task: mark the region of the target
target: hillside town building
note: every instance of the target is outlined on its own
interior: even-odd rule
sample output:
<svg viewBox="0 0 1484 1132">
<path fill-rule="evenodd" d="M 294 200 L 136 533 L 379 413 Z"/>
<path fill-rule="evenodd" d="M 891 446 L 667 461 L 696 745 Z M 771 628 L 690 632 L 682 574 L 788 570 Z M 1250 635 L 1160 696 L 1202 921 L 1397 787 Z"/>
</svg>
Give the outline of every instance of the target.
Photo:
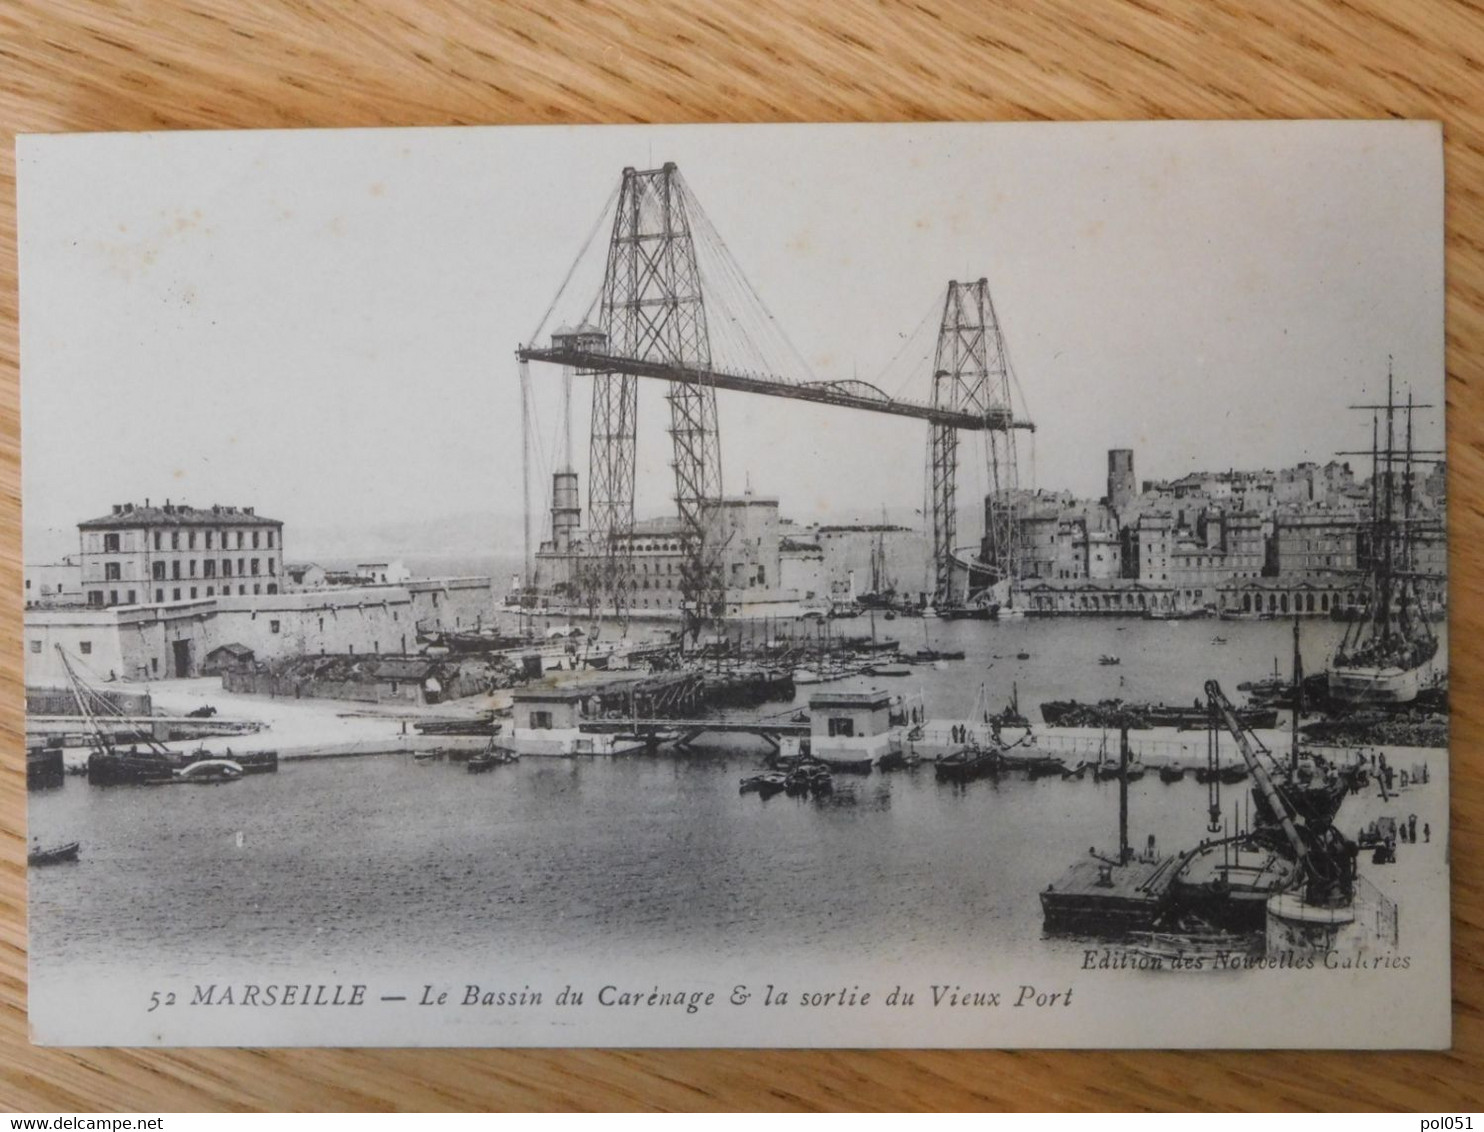
<svg viewBox="0 0 1484 1132">
<path fill-rule="evenodd" d="M 1108 453 L 1107 496 L 1098 500 L 1080 500 L 1065 492 L 1023 491 L 1014 500 L 1017 536 L 1017 586 L 1030 613 L 1124 613 L 1154 610 L 1175 615 L 1201 613 L 1262 616 L 1296 613 L 1345 617 L 1364 603 L 1370 557 L 1372 484 L 1357 480 L 1348 463 L 1304 463 L 1276 471 L 1195 472 L 1171 481 L 1147 481 L 1134 490 L 1134 452 L 1117 448 Z M 1444 533 L 1445 477 L 1435 469 L 1413 481 L 1411 528 L 1412 562 L 1424 600 L 1439 609 L 1445 600 L 1446 544 Z"/>
</svg>

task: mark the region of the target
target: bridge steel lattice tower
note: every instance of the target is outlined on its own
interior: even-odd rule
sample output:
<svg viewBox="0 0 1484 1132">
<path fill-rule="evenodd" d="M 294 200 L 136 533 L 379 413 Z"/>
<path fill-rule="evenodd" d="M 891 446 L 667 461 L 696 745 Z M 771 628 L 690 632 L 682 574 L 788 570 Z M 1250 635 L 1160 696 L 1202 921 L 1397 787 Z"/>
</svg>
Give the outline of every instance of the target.
<svg viewBox="0 0 1484 1132">
<path fill-rule="evenodd" d="M 986 279 L 965 283 L 949 282 L 935 356 L 932 401 L 935 408 L 970 414 L 985 421 L 988 473 L 985 534 L 981 558 L 998 580 L 1012 576 L 1015 566 L 1016 533 L 1012 498 L 1017 485 L 1014 428 L 1029 427 L 1028 422 L 1014 422 L 1010 396 L 1010 374 L 1005 345 Z M 932 423 L 929 435 L 936 603 L 941 607 L 962 604 L 960 595 L 954 593 L 957 527 L 958 428 L 952 424 Z"/>
<path fill-rule="evenodd" d="M 705 372 L 711 367 L 710 343 L 695 250 L 677 167 L 671 162 L 656 170 L 624 169 L 606 263 L 599 322 L 608 339 L 607 353 L 630 361 Z M 595 374 L 590 437 L 589 523 L 592 540 L 587 600 L 594 605 L 608 597 L 620 617 L 630 613 L 636 581 L 632 561 L 634 513 L 636 419 L 638 374 L 613 370 Z M 705 383 L 674 383 L 667 392 L 682 559 L 681 595 L 692 624 L 709 619 L 724 599 L 715 538 L 707 536 L 708 506 L 721 498 L 722 488 L 715 388 Z"/>
</svg>

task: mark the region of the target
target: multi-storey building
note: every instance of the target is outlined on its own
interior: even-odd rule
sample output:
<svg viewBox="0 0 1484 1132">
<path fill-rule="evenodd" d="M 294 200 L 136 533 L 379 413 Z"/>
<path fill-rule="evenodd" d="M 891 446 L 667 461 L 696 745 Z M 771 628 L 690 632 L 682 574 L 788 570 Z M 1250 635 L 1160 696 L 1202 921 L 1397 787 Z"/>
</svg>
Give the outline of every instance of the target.
<svg viewBox="0 0 1484 1132">
<path fill-rule="evenodd" d="M 728 607 L 764 599 L 782 601 L 782 534 L 787 525 L 779 519 L 779 500 L 746 494 L 707 503 L 705 513 L 708 541 L 717 549 L 723 585 L 728 592 Z M 684 608 L 682 589 L 686 557 L 683 546 L 684 531 L 678 516 L 636 521 L 628 534 L 620 537 L 617 560 L 628 573 L 630 610 L 639 613 L 679 614 Z M 537 558 L 543 584 L 554 596 L 579 605 L 588 599 L 589 572 L 599 569 L 594 550 L 569 522 L 554 525 L 558 536 L 543 543 Z"/>
<path fill-rule="evenodd" d="M 1322 505 L 1280 510 L 1274 517 L 1274 556 L 1277 576 L 1287 578 L 1307 578 L 1354 570 L 1358 568 L 1357 539 L 1360 517 L 1352 510 L 1334 510 Z"/>
<path fill-rule="evenodd" d="M 1140 515 L 1136 527 L 1137 557 L 1138 576 L 1141 581 L 1165 583 L 1169 582 L 1176 537 L 1175 522 L 1169 513 L 1147 512 Z"/>
<path fill-rule="evenodd" d="M 197 508 L 169 503 L 152 507 L 147 499 L 143 505 L 116 504 L 109 515 L 79 523 L 82 583 L 86 604 L 97 607 L 190 601 L 229 595 L 277 594 L 283 575 L 282 522 L 257 515 L 254 509 L 220 506 Z"/>
</svg>

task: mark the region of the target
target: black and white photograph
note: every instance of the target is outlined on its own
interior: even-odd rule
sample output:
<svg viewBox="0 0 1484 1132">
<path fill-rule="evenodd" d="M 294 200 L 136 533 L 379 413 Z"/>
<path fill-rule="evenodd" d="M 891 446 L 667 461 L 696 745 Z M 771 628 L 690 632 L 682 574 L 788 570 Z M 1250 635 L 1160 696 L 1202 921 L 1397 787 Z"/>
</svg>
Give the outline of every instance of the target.
<svg viewBox="0 0 1484 1132">
<path fill-rule="evenodd" d="M 1392 121 L 433 128 L 21 136 L 18 150 L 30 1017 L 33 1040 L 50 1045 L 1441 1048 L 1450 1045 L 1448 624 L 1442 145 L 1436 124 Z"/>
</svg>

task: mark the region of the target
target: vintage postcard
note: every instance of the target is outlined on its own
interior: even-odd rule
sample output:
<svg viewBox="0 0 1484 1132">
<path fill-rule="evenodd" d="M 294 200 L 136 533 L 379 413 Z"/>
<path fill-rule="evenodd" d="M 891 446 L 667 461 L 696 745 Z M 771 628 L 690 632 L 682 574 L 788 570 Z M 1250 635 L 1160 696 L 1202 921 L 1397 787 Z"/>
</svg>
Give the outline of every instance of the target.
<svg viewBox="0 0 1484 1132">
<path fill-rule="evenodd" d="M 1355 122 L 425 129 L 36 136 L 19 139 L 30 1006 L 33 1039 L 58 1044 L 689 1046 L 1440 1047 L 1450 1043 L 1447 610 L 1441 137 L 1436 124 Z"/>
</svg>

